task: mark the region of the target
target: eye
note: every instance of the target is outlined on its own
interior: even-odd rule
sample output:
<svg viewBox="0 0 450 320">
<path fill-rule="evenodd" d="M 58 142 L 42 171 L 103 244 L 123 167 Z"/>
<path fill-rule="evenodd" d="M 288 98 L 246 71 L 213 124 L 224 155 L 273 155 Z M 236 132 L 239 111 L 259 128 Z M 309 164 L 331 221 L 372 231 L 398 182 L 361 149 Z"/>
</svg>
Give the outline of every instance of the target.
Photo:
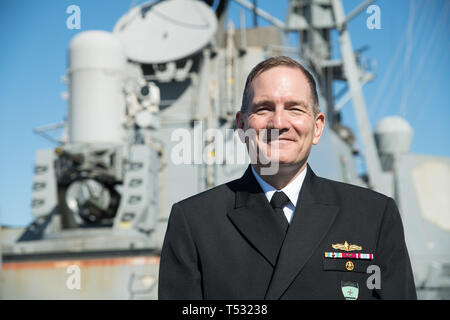
<svg viewBox="0 0 450 320">
<path fill-rule="evenodd" d="M 264 113 L 272 111 L 270 110 L 272 109 L 268 106 L 266 106 L 262 105 L 262 106 L 257 107 L 254 112 L 255 113 L 260 114 Z"/>
<path fill-rule="evenodd" d="M 297 107 L 297 106 L 295 107 L 290 107 L 289 110 L 290 111 L 297 113 L 303 113 L 307 111 L 302 107 Z"/>
<path fill-rule="evenodd" d="M 301 104 L 296 104 L 294 105 L 293 105 L 288 108 L 287 109 L 292 113 L 302 115 L 304 114 L 311 115 L 311 108 L 308 106 Z"/>
</svg>

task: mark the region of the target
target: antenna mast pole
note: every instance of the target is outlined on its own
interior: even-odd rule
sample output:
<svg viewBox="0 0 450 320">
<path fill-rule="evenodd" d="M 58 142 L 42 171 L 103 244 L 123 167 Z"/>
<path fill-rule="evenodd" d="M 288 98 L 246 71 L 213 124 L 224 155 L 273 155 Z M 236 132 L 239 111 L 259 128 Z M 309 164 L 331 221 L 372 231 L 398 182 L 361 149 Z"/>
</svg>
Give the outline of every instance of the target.
<svg viewBox="0 0 450 320">
<path fill-rule="evenodd" d="M 340 35 L 339 40 L 343 65 L 344 73 L 347 80 L 352 98 L 356 118 L 366 162 L 367 172 L 369 179 L 370 186 L 375 190 L 386 192 L 391 187 L 387 176 L 382 170 L 370 123 L 362 90 L 361 78 L 361 73 L 356 62 L 355 55 L 352 46 L 350 35 L 347 29 L 347 21 L 350 19 L 346 19 L 343 6 L 341 0 L 331 0 L 337 27 Z M 392 193 L 390 190 L 388 193 Z"/>
</svg>

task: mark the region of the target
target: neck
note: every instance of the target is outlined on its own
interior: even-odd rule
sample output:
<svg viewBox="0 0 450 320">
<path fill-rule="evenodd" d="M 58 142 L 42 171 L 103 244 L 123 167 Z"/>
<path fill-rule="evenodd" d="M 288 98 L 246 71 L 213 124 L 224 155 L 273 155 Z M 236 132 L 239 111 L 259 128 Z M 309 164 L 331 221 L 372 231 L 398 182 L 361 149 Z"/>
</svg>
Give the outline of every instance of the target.
<svg viewBox="0 0 450 320">
<path fill-rule="evenodd" d="M 306 169 L 307 163 L 306 161 L 298 165 L 288 165 L 284 166 L 280 164 L 277 174 L 271 175 L 262 175 L 261 170 L 262 166 L 256 164 L 252 166 L 254 169 L 263 180 L 278 190 L 282 189 L 299 176 L 301 172 Z"/>
</svg>

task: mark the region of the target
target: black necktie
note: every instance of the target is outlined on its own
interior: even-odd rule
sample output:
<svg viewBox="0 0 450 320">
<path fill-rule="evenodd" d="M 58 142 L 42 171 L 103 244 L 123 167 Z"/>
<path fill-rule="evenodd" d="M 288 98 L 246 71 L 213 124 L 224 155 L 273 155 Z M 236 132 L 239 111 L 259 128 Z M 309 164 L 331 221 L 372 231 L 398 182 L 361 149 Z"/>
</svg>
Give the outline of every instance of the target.
<svg viewBox="0 0 450 320">
<path fill-rule="evenodd" d="M 289 225 L 289 224 L 285 215 L 283 209 L 287 204 L 290 200 L 284 192 L 277 192 L 279 191 L 275 192 L 271 199 L 270 203 L 276 214 L 277 219 L 279 219 L 282 226 L 285 232 L 286 232 Z"/>
</svg>

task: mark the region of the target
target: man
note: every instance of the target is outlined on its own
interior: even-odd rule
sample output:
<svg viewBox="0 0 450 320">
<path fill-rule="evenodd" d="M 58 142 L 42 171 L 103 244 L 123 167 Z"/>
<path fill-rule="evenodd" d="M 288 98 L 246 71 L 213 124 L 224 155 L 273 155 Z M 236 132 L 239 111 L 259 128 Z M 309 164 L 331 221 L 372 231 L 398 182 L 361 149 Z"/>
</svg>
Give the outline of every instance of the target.
<svg viewBox="0 0 450 320">
<path fill-rule="evenodd" d="M 416 294 L 412 272 L 399 213 L 395 203 L 392 199 L 370 190 L 317 177 L 307 163 L 311 147 L 319 142 L 325 123 L 325 115 L 319 111 L 315 82 L 311 74 L 295 61 L 286 57 L 275 57 L 262 62 L 255 67 L 248 76 L 241 109 L 236 116 L 237 127 L 245 132 L 252 130 L 257 133 L 247 142 L 248 150 L 264 151 L 270 162 L 265 162 L 260 158 L 249 166 L 242 178 L 214 188 L 174 204 L 171 214 L 161 256 L 159 283 L 159 299 L 416 299 Z M 275 174 L 263 172 L 275 163 L 278 170 Z M 272 131 L 279 135 L 273 139 Z M 257 134 L 267 130 L 267 135 Z M 373 271 L 367 274 L 370 265 Z"/>
</svg>

